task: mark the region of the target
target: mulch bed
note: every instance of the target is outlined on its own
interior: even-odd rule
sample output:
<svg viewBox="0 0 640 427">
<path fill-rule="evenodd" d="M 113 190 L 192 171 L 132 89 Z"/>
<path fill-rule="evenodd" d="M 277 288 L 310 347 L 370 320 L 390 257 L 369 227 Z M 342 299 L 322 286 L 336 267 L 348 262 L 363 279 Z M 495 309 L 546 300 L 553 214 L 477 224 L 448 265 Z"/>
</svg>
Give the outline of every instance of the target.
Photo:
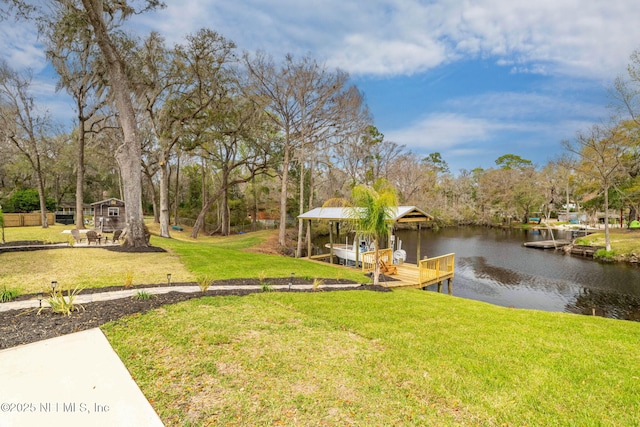
<svg viewBox="0 0 640 427">
<path fill-rule="evenodd" d="M 0 349 L 4 349 L 97 327 L 125 316 L 148 311 L 166 305 L 204 296 L 226 296 L 233 295 L 242 296 L 263 291 L 252 289 L 241 289 L 247 285 L 255 285 L 261 283 L 256 279 L 237 279 L 231 280 L 216 281 L 205 294 L 200 292 L 188 293 L 173 292 L 157 295 L 149 299 L 122 298 L 115 300 L 82 304 L 84 310 L 74 312 L 69 316 L 54 313 L 48 309 L 43 310 L 39 315 L 37 309 L 12 310 L 0 313 Z M 346 291 L 363 290 L 386 292 L 391 290 L 381 286 L 364 285 L 354 288 L 341 288 L 323 289 L 322 292 L 338 290 Z M 123 287 L 85 289 L 80 293 L 84 294 L 124 289 Z M 264 279 L 271 285 L 287 285 L 290 281 L 289 277 L 278 279 Z M 238 289 L 228 290 L 215 289 L 217 285 L 236 285 Z M 169 286 L 168 284 L 137 285 L 132 289 L 148 287 Z M 310 284 L 311 281 L 300 278 L 294 278 L 294 284 Z M 23 295 L 15 300 L 37 298 L 37 295 Z M 283 290 L 278 292 L 315 292 L 311 290 L 297 290 Z M 176 283 L 172 285 L 197 285 L 194 283 Z M 335 279 L 326 279 L 327 283 L 336 283 Z"/>
</svg>

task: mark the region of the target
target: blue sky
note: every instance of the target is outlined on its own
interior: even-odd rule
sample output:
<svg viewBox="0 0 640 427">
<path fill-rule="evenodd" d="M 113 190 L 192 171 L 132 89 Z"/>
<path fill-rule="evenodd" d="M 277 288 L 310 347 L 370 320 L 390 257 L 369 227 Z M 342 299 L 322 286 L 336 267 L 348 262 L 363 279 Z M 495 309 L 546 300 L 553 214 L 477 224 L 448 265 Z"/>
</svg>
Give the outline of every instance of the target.
<svg viewBox="0 0 640 427">
<path fill-rule="evenodd" d="M 419 156 L 438 151 L 456 174 L 460 169 L 489 168 L 499 156 L 510 153 L 519 155 L 541 166 L 561 153 L 561 140 L 573 138 L 576 132 L 604 119 L 610 114 L 608 91 L 616 77 L 624 74 L 631 53 L 640 47 L 640 3 L 636 0 L 410 0 L 235 0 L 229 3 L 216 0 L 186 1 L 167 0 L 167 9 L 138 17 L 130 25 L 131 30 L 142 35 L 151 30 L 160 31 L 169 43 L 180 42 L 186 34 L 207 26 L 235 42 L 240 50 L 263 50 L 278 59 L 289 53 L 299 56 L 310 54 L 330 67 L 338 67 L 350 73 L 354 83 L 364 92 L 377 126 L 387 139 L 403 145 Z M 36 72 L 36 94 L 56 118 L 70 120 L 71 105 L 63 97 L 54 95 L 55 79 L 49 75 L 35 35 L 27 26 L 10 26 L 0 22 L 0 50 L 15 68 L 30 67 Z"/>
</svg>

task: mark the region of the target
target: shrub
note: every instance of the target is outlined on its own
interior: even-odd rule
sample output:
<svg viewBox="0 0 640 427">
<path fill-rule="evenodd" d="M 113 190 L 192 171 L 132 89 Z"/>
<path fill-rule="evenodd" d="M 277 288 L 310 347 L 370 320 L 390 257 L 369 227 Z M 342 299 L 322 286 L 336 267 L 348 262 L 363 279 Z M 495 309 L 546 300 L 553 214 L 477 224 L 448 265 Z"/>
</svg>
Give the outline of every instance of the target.
<svg viewBox="0 0 640 427">
<path fill-rule="evenodd" d="M 595 252 L 594 256 L 594 259 L 598 259 L 604 261 L 612 261 L 617 253 L 615 250 L 607 251 L 604 249 L 600 249 Z"/>
<path fill-rule="evenodd" d="M 155 295 L 143 290 L 141 290 L 137 292 L 132 298 L 136 300 L 148 300 L 156 297 Z"/>
<path fill-rule="evenodd" d="M 207 291 L 211 284 L 213 280 L 210 276 L 205 276 L 198 277 L 198 284 L 201 291 L 201 292 L 205 293 Z"/>
<path fill-rule="evenodd" d="M 315 291 L 319 290 L 319 287 L 323 285 L 324 283 L 325 282 L 321 279 L 315 278 L 313 280 L 312 286 L 312 290 Z"/>
<path fill-rule="evenodd" d="M 264 271 L 260 271 L 262 272 L 258 273 L 258 278 L 263 292 L 270 292 L 274 290 L 272 284 L 269 283 L 265 281 L 266 279 L 266 274 Z"/>
<path fill-rule="evenodd" d="M 133 284 L 133 273 L 131 269 L 128 269 L 125 275 L 125 280 L 123 286 L 126 288 L 130 288 Z"/>
<path fill-rule="evenodd" d="M 74 304 L 75 297 L 82 291 L 78 286 L 72 292 L 70 287 L 69 287 L 66 298 L 63 294 L 62 290 L 58 289 L 53 289 L 50 296 L 47 300 L 53 312 L 62 314 L 68 316 L 75 311 L 84 310 L 84 307 L 78 304 Z M 38 311 L 39 314 L 45 307 L 41 307 Z"/>
<path fill-rule="evenodd" d="M 18 296 L 19 292 L 15 289 L 8 289 L 7 290 L 6 285 L 0 293 L 0 303 L 3 302 L 7 302 L 12 300 Z"/>
</svg>

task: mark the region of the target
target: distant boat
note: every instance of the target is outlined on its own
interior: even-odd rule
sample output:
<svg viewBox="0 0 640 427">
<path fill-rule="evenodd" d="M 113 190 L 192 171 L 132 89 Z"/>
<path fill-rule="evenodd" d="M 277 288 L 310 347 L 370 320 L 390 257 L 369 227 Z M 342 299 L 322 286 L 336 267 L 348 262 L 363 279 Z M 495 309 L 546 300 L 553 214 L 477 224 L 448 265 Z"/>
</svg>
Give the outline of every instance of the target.
<svg viewBox="0 0 640 427">
<path fill-rule="evenodd" d="M 333 249 L 334 255 L 341 259 L 351 262 L 355 263 L 356 259 L 356 245 L 355 240 L 352 245 L 347 242 L 345 243 L 333 243 Z M 362 253 L 367 252 L 373 250 L 370 244 L 363 240 L 359 243 L 358 253 L 360 258 L 360 262 L 362 262 Z M 331 245 L 332 244 L 328 243 L 324 246 L 330 250 L 331 250 Z"/>
<path fill-rule="evenodd" d="M 333 249 L 334 255 L 341 259 L 345 260 L 354 264 L 356 260 L 356 243 L 355 241 L 350 245 L 347 240 L 346 243 L 333 243 Z M 398 240 L 398 249 L 393 252 L 393 263 L 396 264 L 403 263 L 406 259 L 406 252 L 401 248 L 402 242 Z M 365 252 L 370 252 L 374 250 L 372 243 L 361 240 L 358 246 L 359 261 L 362 262 L 362 254 Z M 327 243 L 325 247 L 331 250 L 331 244 Z"/>
</svg>

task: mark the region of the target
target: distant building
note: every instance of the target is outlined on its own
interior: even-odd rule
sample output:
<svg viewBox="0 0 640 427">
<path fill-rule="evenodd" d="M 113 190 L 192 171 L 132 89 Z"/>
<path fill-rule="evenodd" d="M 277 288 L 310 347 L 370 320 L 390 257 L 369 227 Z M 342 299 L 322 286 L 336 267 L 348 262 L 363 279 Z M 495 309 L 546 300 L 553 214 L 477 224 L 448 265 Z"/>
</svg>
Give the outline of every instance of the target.
<svg viewBox="0 0 640 427">
<path fill-rule="evenodd" d="M 126 226 L 126 213 L 124 201 L 114 198 L 111 198 L 90 204 L 94 212 L 94 226 L 95 228 L 105 232 L 112 232 L 117 229 L 124 229 Z"/>
<path fill-rule="evenodd" d="M 583 224 L 587 222 L 588 218 L 587 213 L 583 212 L 570 212 L 569 214 L 565 213 L 558 213 L 558 220 L 561 222 L 578 223 Z"/>
</svg>

